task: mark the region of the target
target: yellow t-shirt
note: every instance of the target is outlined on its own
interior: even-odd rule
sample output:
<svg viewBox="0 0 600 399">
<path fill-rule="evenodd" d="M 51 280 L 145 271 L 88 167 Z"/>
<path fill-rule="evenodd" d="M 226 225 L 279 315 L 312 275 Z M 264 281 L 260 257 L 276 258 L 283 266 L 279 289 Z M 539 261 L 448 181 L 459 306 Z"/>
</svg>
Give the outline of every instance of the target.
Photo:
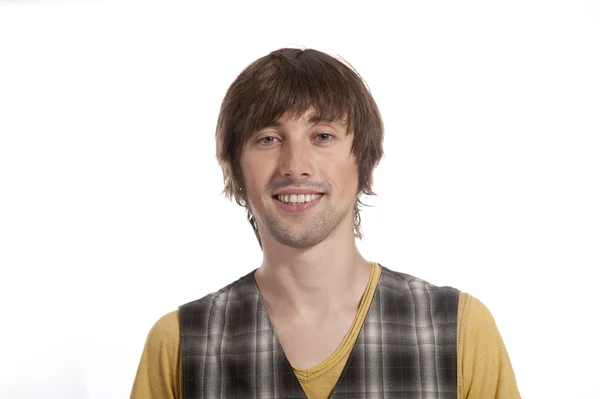
<svg viewBox="0 0 600 399">
<path fill-rule="evenodd" d="M 515 399 L 520 398 L 513 370 L 502 339 L 490 311 L 479 301 L 467 293 L 460 293 L 458 308 L 458 330 L 457 343 L 458 365 L 458 399 Z M 179 342 L 179 319 L 178 311 L 173 311 L 160 318 L 151 329 L 147 338 L 131 393 L 131 399 L 182 399 L 181 356 Z M 320 364 L 307 370 L 301 370 L 294 367 L 294 371 L 309 399 L 328 398 L 339 377 L 355 343 L 375 293 L 381 270 L 377 264 L 373 264 L 369 282 L 360 303 L 354 323 L 334 353 Z"/>
</svg>

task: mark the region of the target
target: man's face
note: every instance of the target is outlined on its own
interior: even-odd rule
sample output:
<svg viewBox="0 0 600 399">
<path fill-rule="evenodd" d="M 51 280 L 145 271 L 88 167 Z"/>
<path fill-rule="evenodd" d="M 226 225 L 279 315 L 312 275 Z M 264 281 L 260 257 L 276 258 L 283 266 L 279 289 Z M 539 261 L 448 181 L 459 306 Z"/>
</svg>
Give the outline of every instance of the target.
<svg viewBox="0 0 600 399">
<path fill-rule="evenodd" d="M 252 136 L 243 148 L 240 161 L 250 208 L 258 223 L 260 235 L 269 234 L 280 243 L 295 248 L 305 248 L 313 246 L 324 240 L 339 226 L 352 230 L 353 212 L 357 196 L 358 182 L 358 171 L 355 158 L 351 152 L 352 136 L 341 121 L 326 122 L 311 120 L 315 110 L 311 108 L 298 119 L 293 119 L 290 114 L 285 114 L 272 126 L 262 129 Z"/>
</svg>

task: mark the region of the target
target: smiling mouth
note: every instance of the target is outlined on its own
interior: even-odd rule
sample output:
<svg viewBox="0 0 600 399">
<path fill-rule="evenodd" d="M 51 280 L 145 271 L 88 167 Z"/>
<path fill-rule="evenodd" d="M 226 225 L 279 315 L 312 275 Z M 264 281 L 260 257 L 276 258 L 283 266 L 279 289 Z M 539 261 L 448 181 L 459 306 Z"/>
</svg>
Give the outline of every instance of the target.
<svg viewBox="0 0 600 399">
<path fill-rule="evenodd" d="M 317 194 L 285 194 L 277 195 L 273 196 L 273 198 L 283 203 L 291 205 L 298 205 L 307 204 L 321 197 L 324 193 L 319 193 Z"/>
</svg>

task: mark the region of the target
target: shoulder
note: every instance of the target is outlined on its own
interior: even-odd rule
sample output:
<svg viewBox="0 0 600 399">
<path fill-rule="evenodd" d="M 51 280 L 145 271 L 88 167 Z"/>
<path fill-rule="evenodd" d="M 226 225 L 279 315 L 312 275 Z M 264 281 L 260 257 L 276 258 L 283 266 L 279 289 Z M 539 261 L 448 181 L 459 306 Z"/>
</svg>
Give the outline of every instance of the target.
<svg viewBox="0 0 600 399">
<path fill-rule="evenodd" d="M 418 320 L 429 320 L 436 325 L 456 325 L 458 321 L 458 306 L 460 291 L 455 288 L 447 286 L 439 286 L 432 284 L 425 280 L 403 273 L 391 270 L 380 265 L 382 271 L 379 289 L 379 299 L 383 308 L 394 308 L 403 313 Z"/>
<path fill-rule="evenodd" d="M 396 292 L 409 291 L 413 292 L 416 295 L 422 295 L 426 294 L 435 298 L 448 299 L 453 299 L 453 302 L 458 303 L 458 299 L 460 292 L 458 289 L 448 286 L 437 286 L 423 279 L 404 273 L 392 270 L 380 265 L 382 271 L 380 284 L 384 291 L 387 290 L 391 290 Z"/>
<path fill-rule="evenodd" d="M 248 284 L 252 283 L 252 275 L 251 273 L 214 292 L 209 294 L 201 298 L 182 305 L 176 310 L 169 312 L 158 319 L 151 328 L 148 334 L 147 342 L 150 346 L 161 345 L 167 345 L 171 343 L 178 343 L 180 335 L 180 320 L 188 311 L 195 310 L 203 306 L 223 303 L 235 297 L 240 298 L 247 294 L 248 288 Z"/>
<path fill-rule="evenodd" d="M 254 269 L 253 271 L 220 289 L 217 291 L 210 293 L 203 297 L 187 303 L 179 307 L 180 311 L 184 307 L 191 307 L 209 304 L 215 304 L 224 303 L 232 299 L 239 299 L 254 292 Z"/>
<path fill-rule="evenodd" d="M 510 359 L 499 330 L 490 310 L 478 299 L 466 293 L 462 293 L 459 306 L 458 350 L 459 384 L 459 390 L 464 393 L 464 397 L 482 397 L 515 398 L 520 397 Z"/>
<path fill-rule="evenodd" d="M 157 320 L 149 331 L 146 345 L 150 348 L 154 348 L 169 347 L 178 345 L 179 335 L 179 312 L 175 310 L 164 315 Z"/>
<path fill-rule="evenodd" d="M 179 379 L 180 381 L 179 366 L 180 362 L 178 312 L 174 311 L 166 314 L 156 321 L 149 331 L 131 392 L 131 398 L 173 398 L 181 397 Z"/>
<path fill-rule="evenodd" d="M 253 280 L 253 272 L 244 276 L 222 288 L 203 297 L 179 306 L 178 309 L 168 313 L 159 318 L 152 327 L 148 335 L 148 340 L 153 343 L 166 342 L 179 338 L 180 333 L 181 319 L 186 317 L 190 312 L 197 312 L 204 307 L 222 304 L 235 298 L 242 298 L 250 293 Z"/>
<path fill-rule="evenodd" d="M 459 329 L 459 335 L 462 339 L 464 347 L 474 347 L 484 345 L 495 345 L 502 346 L 502 340 L 494 318 L 488 307 L 477 298 L 467 293 L 462 292 L 460 296 L 459 307 L 459 318 L 460 322 Z"/>
<path fill-rule="evenodd" d="M 180 306 L 179 307 L 180 326 L 182 335 L 197 334 L 206 334 L 210 331 L 218 331 L 223 328 L 227 317 L 238 316 L 245 314 L 245 307 L 250 303 L 257 303 L 259 297 L 258 290 L 254 278 L 254 270 L 246 275 L 231 283 L 217 291 L 209 294 L 201 298 Z"/>
<path fill-rule="evenodd" d="M 463 291 L 460 296 L 460 302 L 459 311 L 464 322 L 463 327 L 468 327 L 472 329 L 478 327 L 483 327 L 489 329 L 492 325 L 495 329 L 495 322 L 491 312 L 486 305 L 485 305 L 477 298 Z"/>
</svg>

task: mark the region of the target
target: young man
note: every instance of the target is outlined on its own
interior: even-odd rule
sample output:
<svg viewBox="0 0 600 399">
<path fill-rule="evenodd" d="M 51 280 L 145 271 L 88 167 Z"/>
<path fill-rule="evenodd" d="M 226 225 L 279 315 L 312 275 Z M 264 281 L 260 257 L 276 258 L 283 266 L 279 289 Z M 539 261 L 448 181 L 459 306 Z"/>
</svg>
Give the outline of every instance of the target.
<svg viewBox="0 0 600 399">
<path fill-rule="evenodd" d="M 259 268 L 229 285 L 162 317 L 150 331 L 132 390 L 131 398 L 478 398 L 520 398 L 506 349 L 490 313 L 480 301 L 453 288 L 437 286 L 366 260 L 358 251 L 354 240 L 361 237 L 358 195 L 372 193 L 372 172 L 382 156 L 383 125 L 377 105 L 357 73 L 337 59 L 316 50 L 280 49 L 250 64 L 231 85 L 222 104 L 216 132 L 217 157 L 224 172 L 225 194 L 247 209 L 247 214 L 263 252 L 263 261 Z"/>
</svg>

